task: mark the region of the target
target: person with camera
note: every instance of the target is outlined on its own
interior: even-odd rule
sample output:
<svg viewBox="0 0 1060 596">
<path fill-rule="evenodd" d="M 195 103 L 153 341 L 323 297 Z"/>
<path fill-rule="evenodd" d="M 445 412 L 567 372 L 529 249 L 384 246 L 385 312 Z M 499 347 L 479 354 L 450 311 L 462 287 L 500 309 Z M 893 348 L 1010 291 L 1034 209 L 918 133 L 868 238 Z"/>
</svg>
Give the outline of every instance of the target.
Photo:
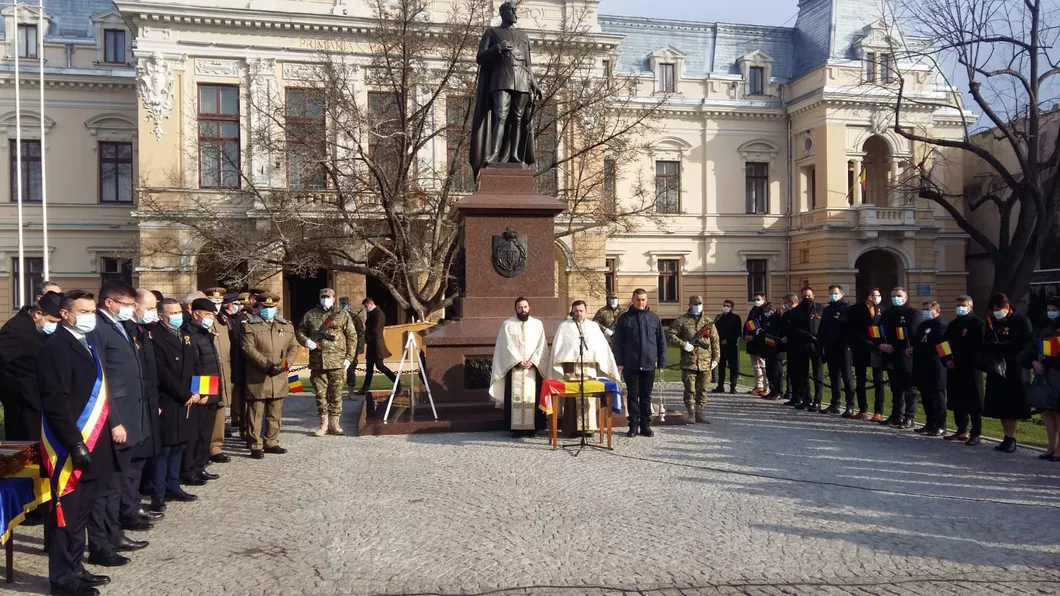
<svg viewBox="0 0 1060 596">
<path fill-rule="evenodd" d="M 244 328 L 242 349 L 246 358 L 246 382 L 248 418 L 247 425 L 248 441 L 253 459 L 263 459 L 265 453 L 283 454 L 288 451 L 278 444 L 278 435 L 281 427 L 282 401 L 289 393 L 287 371 L 300 349 L 293 325 L 278 314 L 280 298 L 273 293 L 261 293 L 258 300 L 259 316 L 243 323 Z M 268 423 L 267 432 L 263 439 L 262 418 Z"/>
<path fill-rule="evenodd" d="M 309 350 L 309 360 L 310 378 L 315 391 L 319 424 L 313 435 L 319 437 L 329 434 L 336 435 L 345 434 L 340 425 L 342 410 L 342 394 L 348 368 L 357 355 L 358 334 L 350 315 L 335 302 L 335 290 L 325 287 L 319 294 L 320 304 L 305 314 L 296 332 L 298 341 Z"/>
</svg>

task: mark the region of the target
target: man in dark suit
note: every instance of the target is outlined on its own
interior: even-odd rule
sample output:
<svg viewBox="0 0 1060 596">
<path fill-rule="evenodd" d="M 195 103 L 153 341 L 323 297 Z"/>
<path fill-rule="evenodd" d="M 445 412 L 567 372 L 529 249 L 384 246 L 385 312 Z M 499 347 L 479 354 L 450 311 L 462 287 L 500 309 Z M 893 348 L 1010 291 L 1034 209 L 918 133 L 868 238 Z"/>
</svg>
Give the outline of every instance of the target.
<svg viewBox="0 0 1060 596">
<path fill-rule="evenodd" d="M 0 328 L 0 401 L 3 405 L 6 439 L 13 441 L 39 441 L 41 416 L 37 384 L 37 357 L 45 342 L 45 338 L 57 329 L 59 318 L 41 311 L 38 297 L 33 304 L 24 306 Z M 59 287 L 48 282 L 46 292 L 61 292 Z"/>
<path fill-rule="evenodd" d="M 159 419 L 160 412 L 158 387 L 159 381 L 156 356 L 151 328 L 158 320 L 157 299 L 150 291 L 142 288 L 136 290 L 135 325 L 135 339 L 139 344 L 138 354 L 141 361 L 145 405 L 147 417 L 146 439 L 133 449 L 132 457 L 145 461 L 140 482 L 140 494 L 149 486 L 151 475 L 150 464 L 161 449 Z M 141 504 L 136 513 L 136 518 L 147 521 L 156 521 L 164 517 L 163 513 L 146 510 Z"/>
<path fill-rule="evenodd" d="M 908 305 L 908 294 L 903 287 L 895 287 L 891 293 L 892 307 L 884 312 L 881 318 L 881 324 L 884 328 L 884 342 L 876 348 L 883 354 L 884 362 L 890 364 L 889 378 L 892 396 L 892 414 L 883 424 L 910 429 L 915 428 L 916 394 L 913 388 L 912 369 L 912 356 L 906 353 L 906 349 L 912 345 L 913 334 L 921 322 L 920 313 Z"/>
<path fill-rule="evenodd" d="M 822 310 L 814 301 L 814 292 L 812 288 L 806 287 L 802 289 L 802 299 L 796 307 L 792 309 L 787 330 L 788 336 L 782 339 L 787 346 L 792 388 L 793 393 L 799 402 L 796 408 L 811 411 L 820 411 L 823 394 L 823 366 L 818 335 Z M 812 369 L 814 389 L 812 397 L 810 391 L 810 375 Z"/>
<path fill-rule="evenodd" d="M 218 395 L 201 395 L 199 402 L 190 410 L 190 416 L 195 422 L 195 436 L 189 443 L 184 455 L 181 473 L 184 483 L 194 486 L 204 485 L 207 481 L 218 479 L 219 475 L 207 471 L 206 467 L 209 461 L 211 443 L 218 407 L 224 387 L 220 386 Z M 184 308 L 190 313 L 191 319 L 185 317 L 182 333 L 189 338 L 196 354 L 196 367 L 193 375 L 218 377 L 223 386 L 221 357 L 217 351 L 213 327 L 217 316 L 216 308 L 209 298 L 197 298 Z"/>
<path fill-rule="evenodd" d="M 110 483 L 116 467 L 108 421 L 102 419 L 103 430 L 91 445 L 87 444 L 76 420 L 92 399 L 98 376 L 99 352 L 87 341 L 86 334 L 94 329 L 96 321 L 96 305 L 92 294 L 73 290 L 62 296 L 50 293 L 41 298 L 42 311 L 63 321 L 60 330 L 48 337 L 37 359 L 37 371 L 42 415 L 50 436 L 68 453 L 73 466 L 81 472 L 74 489 L 59 499 L 60 505 L 50 509 L 47 519 L 50 593 L 65 596 L 96 596 L 100 592 L 94 587 L 109 583 L 110 577 L 87 573 L 82 563 L 86 544 L 85 532 L 93 502 L 102 486 Z M 59 510 L 65 523 L 59 523 Z"/>
<path fill-rule="evenodd" d="M 144 531 L 152 527 L 151 522 L 139 518 L 138 512 L 141 508 L 139 491 L 140 481 L 146 459 L 138 456 L 136 448 L 147 439 L 150 427 L 144 396 L 141 347 L 135 336 L 135 289 L 122 281 L 104 283 L 98 298 L 95 329 L 88 334 L 88 341 L 95 346 L 103 361 L 110 403 L 110 424 L 118 465 L 115 477 L 101 493 L 105 495 L 94 504 L 89 527 L 90 563 L 111 561 L 117 562 L 115 550 L 135 550 L 147 546 L 146 542 L 129 540 L 122 530 Z"/>
<path fill-rule="evenodd" d="M 386 322 L 384 313 L 378 309 L 372 298 L 365 298 L 362 303 L 366 312 L 365 332 L 366 336 L 366 373 L 360 394 L 370 391 L 374 370 L 377 369 L 393 383 L 396 379 L 396 375 L 385 364 L 384 360 L 392 356 L 385 344 L 383 334 Z M 397 392 L 400 393 L 401 388 L 399 383 Z"/>
</svg>

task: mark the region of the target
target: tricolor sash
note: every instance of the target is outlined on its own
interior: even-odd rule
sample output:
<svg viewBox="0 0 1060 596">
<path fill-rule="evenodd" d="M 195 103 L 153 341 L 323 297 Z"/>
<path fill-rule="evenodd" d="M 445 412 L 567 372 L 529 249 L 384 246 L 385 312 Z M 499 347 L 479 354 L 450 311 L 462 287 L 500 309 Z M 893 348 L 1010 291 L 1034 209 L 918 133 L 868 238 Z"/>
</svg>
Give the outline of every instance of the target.
<svg viewBox="0 0 1060 596">
<path fill-rule="evenodd" d="M 65 528 L 65 521 L 62 514 L 60 498 L 74 490 L 82 472 L 74 468 L 69 453 L 55 436 L 42 416 L 42 436 L 41 441 L 44 467 L 49 476 L 57 514 L 57 525 Z M 76 423 L 84 442 L 91 453 L 100 435 L 105 429 L 109 411 L 109 404 L 106 387 L 106 381 L 101 362 L 93 346 L 88 345 L 96 367 L 96 380 L 87 403 L 78 418 Z"/>
</svg>

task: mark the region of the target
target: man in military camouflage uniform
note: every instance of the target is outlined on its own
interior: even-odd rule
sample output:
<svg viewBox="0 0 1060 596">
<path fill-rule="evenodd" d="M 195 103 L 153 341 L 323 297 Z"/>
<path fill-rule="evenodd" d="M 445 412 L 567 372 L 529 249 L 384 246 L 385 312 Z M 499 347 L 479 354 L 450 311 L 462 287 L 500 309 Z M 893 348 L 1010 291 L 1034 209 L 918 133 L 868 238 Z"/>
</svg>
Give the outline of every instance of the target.
<svg viewBox="0 0 1060 596">
<path fill-rule="evenodd" d="M 621 313 L 619 307 L 617 294 L 612 292 L 607 295 L 607 303 L 596 312 L 592 320 L 599 325 L 610 342 L 613 335 L 616 322 Z"/>
<path fill-rule="evenodd" d="M 684 402 L 691 421 L 709 424 L 705 412 L 711 370 L 716 367 L 720 358 L 720 344 L 716 328 L 712 319 L 703 313 L 703 299 L 697 295 L 690 298 L 688 312 L 677 319 L 670 325 L 667 335 L 669 345 L 681 348 L 682 382 L 684 386 Z"/>
<path fill-rule="evenodd" d="M 342 396 L 346 373 L 351 361 L 355 358 L 358 335 L 349 314 L 336 303 L 334 290 L 326 288 L 319 293 L 320 305 L 305 314 L 297 330 L 298 341 L 309 350 L 309 366 L 316 399 L 320 424 L 314 435 L 320 437 L 326 434 L 343 435 L 343 430 L 340 425 L 342 409 Z"/>
<path fill-rule="evenodd" d="M 247 434 L 252 459 L 263 459 L 265 453 L 283 454 L 288 451 L 278 444 L 282 415 L 282 401 L 289 393 L 287 371 L 300 349 L 293 325 L 278 315 L 280 297 L 265 291 L 258 297 L 259 315 L 243 323 L 242 349 L 246 359 Z M 267 435 L 262 439 L 262 417 L 267 421 Z"/>
</svg>

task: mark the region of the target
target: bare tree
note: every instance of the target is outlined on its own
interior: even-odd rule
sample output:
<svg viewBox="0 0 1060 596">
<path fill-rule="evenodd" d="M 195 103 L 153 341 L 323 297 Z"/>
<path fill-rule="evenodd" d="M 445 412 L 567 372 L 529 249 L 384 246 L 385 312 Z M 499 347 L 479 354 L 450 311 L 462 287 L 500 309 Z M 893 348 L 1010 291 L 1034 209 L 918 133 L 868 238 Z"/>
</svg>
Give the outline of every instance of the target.
<svg viewBox="0 0 1060 596">
<path fill-rule="evenodd" d="M 305 88 L 245 94 L 250 120 L 249 154 L 228 168 L 240 182 L 223 193 L 223 200 L 189 189 L 141 189 L 140 208 L 143 218 L 189 231 L 201 259 L 230 280 L 259 279 L 277 271 L 299 274 L 323 268 L 361 274 L 378 280 L 402 309 L 419 320 L 450 305 L 459 294 L 460 232 L 455 203 L 476 187 L 467 158 L 476 72 L 475 57 L 481 33 L 494 16 L 490 0 L 457 0 L 443 20 L 430 12 L 427 0 L 373 0 L 374 26 L 356 37 L 335 38 L 320 55 Z M 539 189 L 565 201 L 568 208 L 557 228 L 557 239 L 592 230 L 610 233 L 655 216 L 654 195 L 645 185 L 634 185 L 633 196 L 617 202 L 608 191 L 619 174 L 612 165 L 633 163 L 658 105 L 638 103 L 633 84 L 600 73 L 602 50 L 589 36 L 589 11 L 570 11 L 558 29 L 534 33 L 535 70 L 545 95 L 535 108 L 538 154 L 536 181 Z M 186 254 L 188 248 L 169 235 L 141 249 L 142 254 Z M 255 175 L 272 163 L 283 167 L 266 181 Z M 355 65 L 350 48 L 368 60 Z M 229 154 L 206 146 L 223 162 Z"/>
<path fill-rule="evenodd" d="M 1060 158 L 1060 137 L 1047 142 L 1041 135 L 1049 107 L 1057 99 L 1060 52 L 1056 45 L 1060 34 L 1060 10 L 1055 3 L 1030 0 L 900 0 L 902 29 L 919 35 L 923 40 L 898 48 L 910 62 L 929 65 L 938 71 L 950 88 L 966 92 L 973 102 L 969 109 L 980 114 L 989 134 L 975 134 L 978 126 L 965 115 L 963 138 L 941 138 L 905 115 L 921 106 L 960 107 L 958 93 L 940 100 L 920 99 L 907 90 L 908 73 L 899 73 L 895 125 L 897 134 L 928 147 L 916 169 L 919 196 L 941 206 L 984 252 L 994 266 L 992 293 L 1003 292 L 1018 299 L 1027 292 L 1032 274 L 1060 217 L 1060 179 L 1054 175 Z M 933 164 L 955 153 L 984 163 L 989 174 L 960 192 L 945 188 L 930 176 Z M 958 202 L 961 198 L 970 213 L 985 209 L 990 215 L 971 219 Z M 945 77 L 949 65 L 956 65 L 954 76 Z"/>
</svg>

